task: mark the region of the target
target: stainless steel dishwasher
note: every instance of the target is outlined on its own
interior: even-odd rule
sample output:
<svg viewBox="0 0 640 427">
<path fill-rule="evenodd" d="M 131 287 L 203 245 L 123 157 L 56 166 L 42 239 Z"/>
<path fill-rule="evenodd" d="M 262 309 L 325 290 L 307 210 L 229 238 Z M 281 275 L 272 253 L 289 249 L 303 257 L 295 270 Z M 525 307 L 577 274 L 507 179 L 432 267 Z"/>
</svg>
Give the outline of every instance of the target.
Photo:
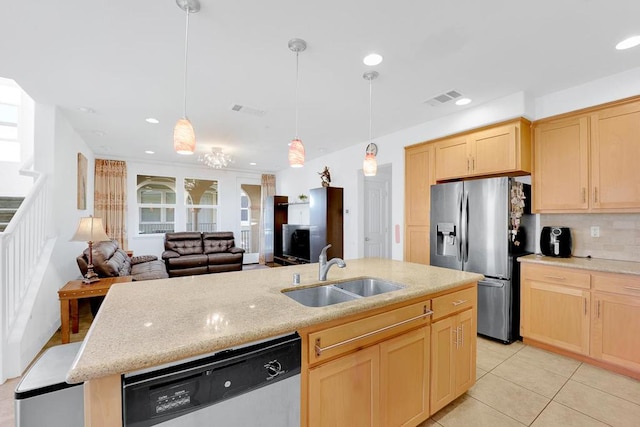
<svg viewBox="0 0 640 427">
<path fill-rule="evenodd" d="M 209 356 L 171 366 L 128 374 L 123 377 L 123 426 L 138 427 L 157 425 L 168 426 L 223 426 L 228 427 L 258 425 L 265 427 L 298 427 L 300 423 L 300 376 L 301 344 L 299 335 L 295 333 L 241 347 L 222 351 Z"/>
</svg>

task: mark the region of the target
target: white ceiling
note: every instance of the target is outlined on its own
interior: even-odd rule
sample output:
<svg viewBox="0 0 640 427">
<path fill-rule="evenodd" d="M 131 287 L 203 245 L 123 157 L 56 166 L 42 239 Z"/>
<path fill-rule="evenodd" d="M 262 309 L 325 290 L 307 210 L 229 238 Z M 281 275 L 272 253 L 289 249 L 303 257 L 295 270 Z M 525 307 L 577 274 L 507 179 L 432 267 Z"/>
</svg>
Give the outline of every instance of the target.
<svg viewBox="0 0 640 427">
<path fill-rule="evenodd" d="M 299 106 L 299 135 L 306 147 L 307 159 L 367 141 L 369 129 L 368 83 L 361 75 L 370 68 L 361 63 L 364 55 L 373 51 L 383 54 L 384 62 L 374 68 L 381 74 L 373 83 L 373 137 L 389 133 L 520 91 L 535 97 L 640 66 L 640 47 L 618 52 L 613 46 L 624 37 L 640 33 L 640 2 L 636 0 L 452 0 L 446 1 L 408 0 L 386 1 L 201 0 L 201 11 L 190 16 L 189 77 L 187 111 L 196 131 L 199 153 L 218 145 L 236 158 L 234 169 L 275 171 L 287 168 L 287 144 L 295 135 L 295 55 L 286 47 L 290 38 L 303 38 L 309 48 L 300 55 Z M 0 76 L 15 79 L 37 102 L 59 105 L 70 122 L 98 156 L 198 164 L 196 156 L 179 156 L 172 151 L 172 129 L 182 110 L 185 15 L 173 0 L 13 0 L 0 3 Z M 466 107 L 451 105 L 432 107 L 423 101 L 453 88 L 474 101 Z M 234 103 L 266 111 L 262 117 L 230 111 Z M 145 123 L 147 116 L 160 119 L 158 126 Z M 95 113 L 82 113 L 78 107 L 90 107 Z"/>
</svg>

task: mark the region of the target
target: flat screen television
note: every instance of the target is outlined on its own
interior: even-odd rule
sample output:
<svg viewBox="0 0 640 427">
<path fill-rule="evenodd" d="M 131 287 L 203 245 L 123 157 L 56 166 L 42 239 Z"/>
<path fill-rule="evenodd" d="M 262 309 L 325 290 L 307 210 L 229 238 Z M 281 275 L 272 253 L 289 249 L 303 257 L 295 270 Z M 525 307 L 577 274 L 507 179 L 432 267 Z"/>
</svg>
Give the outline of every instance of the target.
<svg viewBox="0 0 640 427">
<path fill-rule="evenodd" d="M 283 224 L 282 228 L 283 232 L 283 256 L 288 257 L 292 257 L 302 261 L 310 262 L 310 225 L 288 224 Z"/>
</svg>

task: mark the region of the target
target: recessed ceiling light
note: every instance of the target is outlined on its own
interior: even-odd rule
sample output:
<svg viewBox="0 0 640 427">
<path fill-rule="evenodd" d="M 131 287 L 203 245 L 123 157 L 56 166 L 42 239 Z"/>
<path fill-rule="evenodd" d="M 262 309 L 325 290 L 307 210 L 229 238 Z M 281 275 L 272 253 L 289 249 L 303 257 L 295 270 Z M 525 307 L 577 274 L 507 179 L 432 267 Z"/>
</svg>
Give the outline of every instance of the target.
<svg viewBox="0 0 640 427">
<path fill-rule="evenodd" d="M 374 66 L 379 64 L 382 62 L 383 58 L 382 56 L 376 53 L 372 53 L 364 57 L 363 62 L 366 65 L 370 66 Z"/>
<path fill-rule="evenodd" d="M 146 117 L 145 121 L 152 124 L 158 124 L 159 122 L 159 120 L 155 118 L 151 117 L 147 118 Z"/>
<path fill-rule="evenodd" d="M 84 113 L 91 114 L 95 113 L 95 110 L 91 108 L 87 107 L 78 107 L 78 110 Z"/>
<path fill-rule="evenodd" d="M 638 34 L 637 36 L 633 36 L 621 41 L 616 45 L 616 49 L 619 50 L 623 50 L 631 48 L 636 46 L 640 44 L 640 37 Z"/>
<path fill-rule="evenodd" d="M 155 154 L 155 152 L 151 150 L 146 150 L 145 153 L 148 154 Z"/>
<path fill-rule="evenodd" d="M 256 166 L 258 164 L 255 162 L 250 162 L 249 164 L 252 166 Z"/>
<path fill-rule="evenodd" d="M 100 137 L 104 137 L 106 134 L 105 132 L 98 130 L 92 130 L 91 133 L 96 136 Z"/>
<path fill-rule="evenodd" d="M 461 106 L 466 105 L 472 102 L 473 101 L 469 98 L 461 98 L 455 102 L 456 105 Z"/>
</svg>

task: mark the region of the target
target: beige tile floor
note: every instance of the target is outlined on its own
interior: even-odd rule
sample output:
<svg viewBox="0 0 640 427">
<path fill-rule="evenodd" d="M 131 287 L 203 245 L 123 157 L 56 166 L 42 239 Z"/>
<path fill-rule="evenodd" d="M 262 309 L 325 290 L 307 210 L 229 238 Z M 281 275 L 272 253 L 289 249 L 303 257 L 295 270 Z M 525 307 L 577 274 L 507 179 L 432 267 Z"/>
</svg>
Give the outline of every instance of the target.
<svg viewBox="0 0 640 427">
<path fill-rule="evenodd" d="M 602 369 L 516 342 L 508 346 L 480 338 L 478 342 L 477 361 L 477 382 L 471 390 L 437 413 L 419 427 L 492 427 L 515 426 L 552 427 L 640 426 L 640 382 Z M 20 379 L 16 378 L 0 386 L 0 426 L 10 426 L 14 425 L 13 392 Z M 80 333 L 71 335 L 72 342 L 83 339 L 90 325 L 91 317 L 88 306 L 81 305 Z M 52 337 L 47 346 L 60 344 L 59 332 Z"/>
</svg>

